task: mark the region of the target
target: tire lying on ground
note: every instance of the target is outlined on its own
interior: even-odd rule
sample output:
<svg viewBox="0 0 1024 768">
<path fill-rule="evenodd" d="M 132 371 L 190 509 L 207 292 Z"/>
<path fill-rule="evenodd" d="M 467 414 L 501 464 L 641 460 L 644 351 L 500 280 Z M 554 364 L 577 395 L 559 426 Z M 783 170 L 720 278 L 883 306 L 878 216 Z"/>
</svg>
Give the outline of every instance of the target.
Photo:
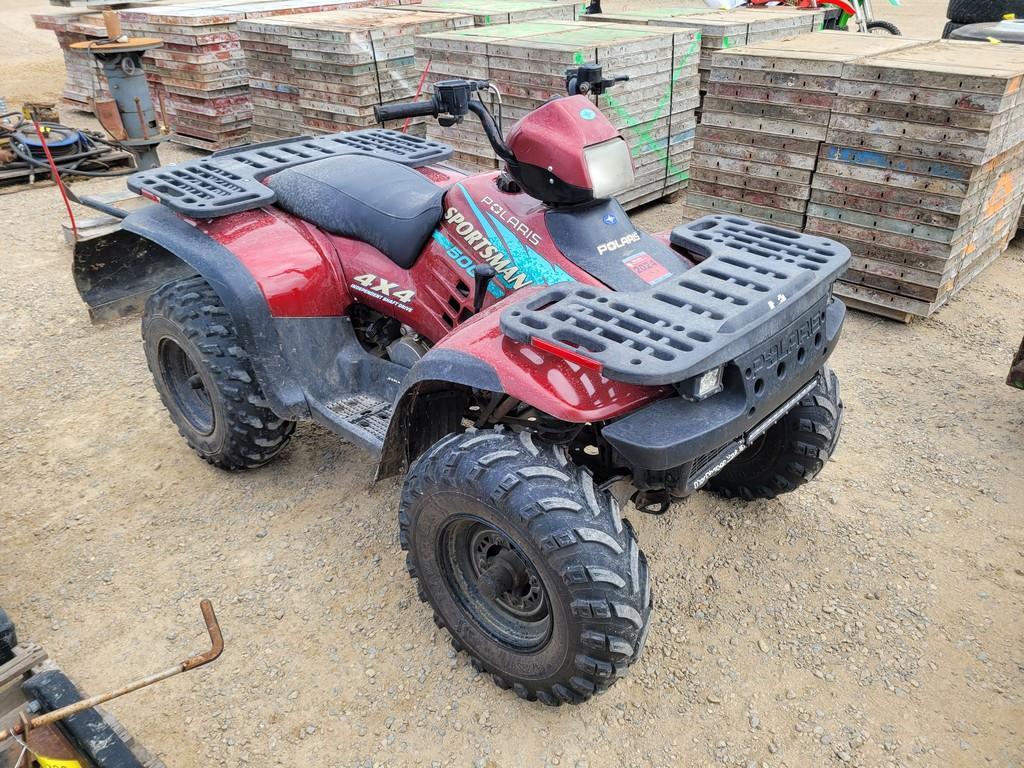
<svg viewBox="0 0 1024 768">
<path fill-rule="evenodd" d="M 843 406 L 840 396 L 838 378 L 827 365 L 819 373 L 816 386 L 794 407 L 708 482 L 708 489 L 727 498 L 739 497 L 745 499 L 772 498 L 791 491 L 814 478 L 823 468 L 835 449 L 841 433 Z"/>
<path fill-rule="evenodd" d="M 1024 0 L 950 0 L 946 15 L 949 20 L 961 24 L 967 24 L 1002 20 L 1008 14 L 1012 14 L 1019 18 L 1024 18 Z"/>
<path fill-rule="evenodd" d="M 399 509 L 400 541 L 421 599 L 433 607 L 435 624 L 450 631 L 454 649 L 467 652 L 474 669 L 490 674 L 499 687 L 514 690 L 519 697 L 552 705 L 580 703 L 610 687 L 640 655 L 648 629 L 652 602 L 647 563 L 629 523 L 621 518 L 612 495 L 596 487 L 588 471 L 570 462 L 564 449 L 534 441 L 530 434 L 499 430 L 474 430 L 441 439 L 412 465 L 406 480 Z"/>
</svg>

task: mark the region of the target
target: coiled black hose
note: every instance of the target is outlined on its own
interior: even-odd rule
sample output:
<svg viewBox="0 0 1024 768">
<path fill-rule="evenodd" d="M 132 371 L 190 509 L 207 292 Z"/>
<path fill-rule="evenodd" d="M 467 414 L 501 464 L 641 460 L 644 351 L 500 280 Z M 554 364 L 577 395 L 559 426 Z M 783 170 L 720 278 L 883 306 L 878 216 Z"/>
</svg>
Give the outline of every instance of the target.
<svg viewBox="0 0 1024 768">
<path fill-rule="evenodd" d="M 53 122 L 39 123 L 45 134 L 63 133 L 76 136 L 75 141 L 64 145 L 48 144 L 59 172 L 88 177 L 112 177 L 128 175 L 135 172 L 136 168 L 113 170 L 100 157 L 110 149 L 123 149 L 118 144 L 96 133 L 76 129 Z M 34 126 L 26 122 L 19 111 L 0 115 L 0 139 L 7 139 L 10 150 L 17 158 L 16 163 L 49 172 L 49 165 L 40 147 L 33 145 L 37 135 Z M 12 118 L 18 118 L 12 125 L 8 121 Z"/>
</svg>

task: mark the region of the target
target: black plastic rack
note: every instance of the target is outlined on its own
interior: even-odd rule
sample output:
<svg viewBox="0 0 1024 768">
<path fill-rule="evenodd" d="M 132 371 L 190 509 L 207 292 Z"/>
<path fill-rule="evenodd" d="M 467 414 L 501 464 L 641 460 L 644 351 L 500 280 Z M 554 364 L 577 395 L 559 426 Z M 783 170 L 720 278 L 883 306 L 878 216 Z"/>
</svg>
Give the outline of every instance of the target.
<svg viewBox="0 0 1024 768">
<path fill-rule="evenodd" d="M 158 202 L 181 214 L 196 218 L 214 218 L 268 205 L 275 201 L 275 191 L 259 182 L 264 178 L 283 169 L 306 163 L 347 154 L 369 155 L 415 167 L 446 161 L 453 155 L 450 145 L 386 129 L 369 129 L 361 131 L 336 133 L 315 137 L 304 136 L 219 151 L 207 157 L 188 162 L 135 173 L 128 178 L 127 185 L 131 191 Z"/>
</svg>

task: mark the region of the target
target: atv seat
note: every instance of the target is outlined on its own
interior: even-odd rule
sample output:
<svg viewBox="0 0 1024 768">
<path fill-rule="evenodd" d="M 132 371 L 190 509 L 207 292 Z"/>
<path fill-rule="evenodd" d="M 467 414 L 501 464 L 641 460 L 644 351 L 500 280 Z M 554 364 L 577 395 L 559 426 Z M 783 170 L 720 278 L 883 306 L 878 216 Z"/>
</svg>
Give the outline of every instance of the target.
<svg viewBox="0 0 1024 768">
<path fill-rule="evenodd" d="M 347 155 L 307 163 L 280 171 L 268 179 L 267 183 L 276 195 L 276 204 L 286 211 L 330 233 L 362 241 L 375 247 L 404 269 L 410 268 L 437 226 L 443 212 L 442 201 L 444 190 L 413 169 L 395 162 L 367 156 Z"/>
</svg>

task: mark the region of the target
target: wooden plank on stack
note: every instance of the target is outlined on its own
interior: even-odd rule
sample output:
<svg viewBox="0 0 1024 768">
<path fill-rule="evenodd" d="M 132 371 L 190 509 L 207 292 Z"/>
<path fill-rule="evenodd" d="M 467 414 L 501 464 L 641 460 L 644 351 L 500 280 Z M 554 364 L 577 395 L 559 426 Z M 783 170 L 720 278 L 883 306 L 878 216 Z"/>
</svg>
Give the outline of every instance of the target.
<svg viewBox="0 0 1024 768">
<path fill-rule="evenodd" d="M 504 25 L 479 26 L 446 32 L 416 36 L 416 59 L 428 73 L 424 93 L 429 93 L 436 82 L 447 79 L 465 79 L 486 80 L 493 79 L 488 58 L 488 45 L 547 32 L 557 32 L 559 28 L 552 21 L 535 20 Z M 459 167 L 474 171 L 494 170 L 499 164 L 475 117 L 467 116 L 463 122 L 450 126 L 442 126 L 432 119 L 426 123 L 426 136 L 450 144 L 454 151 L 452 162 Z M 511 109 L 520 101 L 518 95 L 523 89 L 521 85 L 511 89 L 506 83 L 494 81 L 502 92 L 502 101 L 509 108 L 500 110 L 506 128 L 510 127 L 514 119 Z M 541 99 L 544 92 L 550 97 L 564 94 L 564 75 L 559 90 L 552 89 L 549 84 L 543 92 L 536 83 L 533 87 L 533 95 Z M 490 105 L 497 119 L 499 113 L 497 103 L 491 98 Z"/>
<path fill-rule="evenodd" d="M 502 92 L 502 112 L 507 127 L 553 97 L 565 95 L 565 70 L 586 62 L 607 63 L 606 76 L 628 74 L 631 78 L 595 100 L 596 104 L 629 141 L 637 173 L 636 184 L 618 198 L 628 207 L 658 199 L 686 185 L 697 101 L 697 64 L 700 49 L 694 30 L 608 24 L 597 25 L 563 21 L 537 21 L 424 36 L 417 39 L 417 56 L 431 61 L 432 78 L 441 79 L 455 76 L 489 78 Z M 454 144 L 457 161 L 474 169 L 493 169 L 498 165 L 479 126 L 468 120 L 452 128 L 428 126 L 428 134 Z"/>
<path fill-rule="evenodd" d="M 244 21 L 238 26 L 254 96 L 255 138 L 260 140 L 304 133 L 320 133 L 359 129 L 374 126 L 373 106 L 413 100 L 423 72 L 416 62 L 414 39 L 417 34 L 471 26 L 471 15 L 384 8 L 363 8 Z"/>
<path fill-rule="evenodd" d="M 477 27 L 551 19 L 572 21 L 582 14 L 586 6 L 575 0 L 423 0 L 412 6 L 407 6 L 408 10 L 465 14 L 473 16 L 473 25 Z"/>
<path fill-rule="evenodd" d="M 206 149 L 218 149 L 247 143 L 250 139 L 253 110 L 244 53 L 239 42 L 238 25 L 245 20 L 367 6 L 371 0 L 222 0 L 218 1 L 127 9 L 119 13 L 123 28 L 128 34 L 161 38 L 165 44 L 146 55 L 147 74 L 158 99 L 163 95 L 175 141 Z"/>
<path fill-rule="evenodd" d="M 101 14 L 75 11 L 73 12 L 32 14 L 32 18 L 36 28 L 54 31 L 63 55 L 67 77 L 61 94 L 65 105 L 81 111 L 92 112 L 92 99 L 109 97 L 106 79 L 94 58 L 87 51 L 71 48 L 71 44 L 103 39 L 107 36 Z"/>
<path fill-rule="evenodd" d="M 574 20 L 585 11 L 585 6 L 574 0 L 427 0 L 408 9 L 439 12 L 454 12 L 471 14 L 476 29 L 497 25 L 522 24 L 547 20 Z M 450 144 L 455 148 L 454 162 L 469 170 L 489 170 L 495 167 L 495 157 L 489 146 L 473 120 L 456 126 L 442 127 L 434 121 L 427 121 L 424 132 Z M 433 52 L 417 49 L 417 61 L 427 75 L 423 92 L 429 94 L 434 83 L 440 80 L 455 78 L 487 79 L 486 51 L 478 40 L 479 59 L 451 53 L 443 48 L 436 50 L 436 61 L 432 58 Z"/>
<path fill-rule="evenodd" d="M 1024 99 L 1020 96 L 1024 73 L 1024 50 L 1018 46 L 991 46 L 955 41 L 942 41 L 859 59 L 844 66 L 825 144 L 821 147 L 805 229 L 837 238 L 850 247 L 854 258 L 836 293 L 855 299 L 861 307 L 927 317 L 1004 251 L 1016 231 L 1024 195 Z"/>
<path fill-rule="evenodd" d="M 837 86 L 845 64 L 868 53 L 889 51 L 920 44 L 924 41 L 841 32 L 821 31 L 787 40 L 762 43 L 716 52 L 697 134 L 687 203 L 691 216 L 730 213 L 799 230 L 803 228 L 818 153 L 827 133 Z"/>
<path fill-rule="evenodd" d="M 754 44 L 794 37 L 821 29 L 826 14 L 822 9 L 804 10 L 786 7 L 744 8 L 716 11 L 705 8 L 689 8 L 670 5 L 585 16 L 585 20 L 690 28 L 699 31 L 701 48 L 699 68 L 701 100 L 706 92 L 712 65 L 713 54 L 718 51 Z"/>
</svg>

